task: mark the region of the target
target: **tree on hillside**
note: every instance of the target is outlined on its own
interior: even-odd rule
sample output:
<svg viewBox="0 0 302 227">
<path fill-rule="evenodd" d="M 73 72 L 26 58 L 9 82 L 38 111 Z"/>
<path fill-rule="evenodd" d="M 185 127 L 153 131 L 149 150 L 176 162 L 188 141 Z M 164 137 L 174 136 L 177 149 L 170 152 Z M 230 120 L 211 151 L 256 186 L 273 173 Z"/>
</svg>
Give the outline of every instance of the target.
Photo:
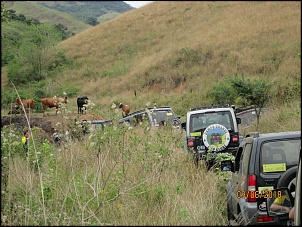
<svg viewBox="0 0 302 227">
<path fill-rule="evenodd" d="M 18 48 L 14 54 L 14 60 L 8 63 L 8 77 L 11 81 L 17 85 L 20 84 L 25 84 L 31 81 L 39 81 L 47 77 L 49 73 L 48 69 L 52 67 L 54 62 L 58 61 L 58 57 L 59 50 L 57 50 L 56 44 L 61 40 L 61 36 L 57 30 L 53 27 L 48 26 L 43 24 L 37 25 L 30 25 L 26 31 L 24 31 L 23 36 L 21 40 L 19 40 Z"/>
<path fill-rule="evenodd" d="M 231 105 L 235 103 L 236 95 L 236 93 L 233 88 L 230 82 L 226 79 L 218 82 L 214 84 L 211 90 L 208 95 L 214 102 L 213 105 L 220 105 L 229 104 Z"/>
<path fill-rule="evenodd" d="M 236 92 L 238 96 L 245 100 L 246 100 L 247 105 L 254 106 L 256 111 L 257 123 L 256 129 L 257 128 L 258 129 L 260 114 L 262 109 L 269 100 L 270 98 L 270 90 L 272 86 L 272 84 L 264 78 L 262 76 L 260 79 L 252 81 L 253 80 L 248 79 L 244 79 L 244 77 L 240 78 L 239 77 L 235 77 L 230 79 L 232 86 Z"/>
<path fill-rule="evenodd" d="M 99 24 L 99 23 L 96 18 L 89 17 L 86 22 L 86 23 L 91 25 L 94 26 L 98 24 Z"/>
<path fill-rule="evenodd" d="M 8 10 L 7 11 L 3 4 L 1 1 L 1 24 L 4 22 L 6 22 L 10 20 L 10 14 Z"/>
<path fill-rule="evenodd" d="M 257 80 L 251 81 L 250 79 L 246 79 L 238 77 L 228 77 L 223 80 L 214 84 L 211 90 L 208 95 L 214 102 L 215 105 L 232 104 L 236 103 L 237 107 L 237 100 L 240 100 L 241 103 L 244 103 L 245 107 L 250 106 L 254 107 L 256 111 L 257 123 L 257 130 L 259 124 L 260 114 L 262 109 L 269 100 L 270 98 L 270 91 L 272 84 L 263 78 Z"/>
</svg>

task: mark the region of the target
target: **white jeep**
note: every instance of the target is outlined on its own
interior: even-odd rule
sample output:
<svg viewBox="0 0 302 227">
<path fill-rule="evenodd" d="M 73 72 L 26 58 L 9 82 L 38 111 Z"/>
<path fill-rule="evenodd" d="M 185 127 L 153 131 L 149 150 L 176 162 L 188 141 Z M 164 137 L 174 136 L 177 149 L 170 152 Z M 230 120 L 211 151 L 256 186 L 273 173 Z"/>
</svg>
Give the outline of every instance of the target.
<svg viewBox="0 0 302 227">
<path fill-rule="evenodd" d="M 195 165 L 200 160 L 206 160 L 207 165 L 210 167 L 215 163 L 216 154 L 226 152 L 235 155 L 241 139 L 239 132 L 238 126 L 241 122 L 241 118 L 236 118 L 234 106 L 225 105 L 223 106 L 215 106 L 192 108 L 187 112 L 186 118 L 186 122 L 182 123 L 182 127 L 186 132 L 184 149 L 188 152 L 193 153 Z"/>
</svg>

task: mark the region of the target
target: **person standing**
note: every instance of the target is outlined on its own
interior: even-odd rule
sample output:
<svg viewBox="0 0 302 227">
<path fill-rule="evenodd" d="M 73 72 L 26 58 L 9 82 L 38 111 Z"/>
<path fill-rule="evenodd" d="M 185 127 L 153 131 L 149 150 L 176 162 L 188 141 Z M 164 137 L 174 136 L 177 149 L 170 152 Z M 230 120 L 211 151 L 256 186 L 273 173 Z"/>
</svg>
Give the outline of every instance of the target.
<svg viewBox="0 0 302 227">
<path fill-rule="evenodd" d="M 29 133 L 30 132 L 26 131 L 25 130 L 24 135 L 22 138 L 22 142 L 23 148 L 26 154 L 26 156 L 28 155 L 29 143 Z"/>
</svg>

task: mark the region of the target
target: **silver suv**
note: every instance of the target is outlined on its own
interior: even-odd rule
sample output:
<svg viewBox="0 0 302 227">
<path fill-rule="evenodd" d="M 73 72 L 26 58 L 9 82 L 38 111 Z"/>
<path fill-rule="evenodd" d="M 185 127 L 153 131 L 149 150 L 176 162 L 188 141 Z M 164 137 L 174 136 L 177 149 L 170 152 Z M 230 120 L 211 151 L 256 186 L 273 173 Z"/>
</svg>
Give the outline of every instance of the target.
<svg viewBox="0 0 302 227">
<path fill-rule="evenodd" d="M 145 123 L 152 128 L 156 128 L 160 126 L 164 126 L 171 125 L 172 128 L 176 130 L 180 133 L 182 132 L 181 122 L 180 117 L 177 117 L 175 113 L 171 107 L 167 106 L 163 107 L 156 107 L 143 109 L 132 113 L 126 116 L 119 120 L 118 119 L 118 124 L 121 125 L 125 125 L 133 127 L 140 125 L 143 123 Z"/>
<path fill-rule="evenodd" d="M 182 126 L 186 132 L 184 149 L 193 154 L 195 163 L 197 164 L 199 160 L 205 160 L 209 168 L 214 164 L 217 153 L 227 152 L 235 155 L 236 151 L 240 143 L 240 139 L 238 126 L 241 122 L 241 118 L 236 118 L 234 106 L 225 105 L 223 106 L 215 106 L 192 108 L 187 112 L 186 121 Z"/>
</svg>

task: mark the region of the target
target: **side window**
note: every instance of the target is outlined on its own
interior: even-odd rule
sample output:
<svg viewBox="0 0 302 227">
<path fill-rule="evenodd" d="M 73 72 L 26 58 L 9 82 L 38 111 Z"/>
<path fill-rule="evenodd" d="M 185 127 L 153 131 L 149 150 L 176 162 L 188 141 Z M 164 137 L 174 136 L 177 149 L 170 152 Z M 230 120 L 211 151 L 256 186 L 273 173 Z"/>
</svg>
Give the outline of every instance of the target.
<svg viewBox="0 0 302 227">
<path fill-rule="evenodd" d="M 249 175 L 248 174 L 248 171 L 250 156 L 251 147 L 252 145 L 247 143 L 246 145 L 245 143 L 245 146 L 242 159 L 241 160 L 241 165 L 240 163 L 241 169 L 241 174 L 245 176 Z"/>
<path fill-rule="evenodd" d="M 278 172 L 284 172 L 288 169 L 292 167 L 297 165 L 297 161 L 299 156 L 300 146 L 300 139 L 299 139 L 293 138 L 295 139 L 282 140 L 268 141 L 262 144 L 261 149 L 260 161 L 261 165 L 261 169 L 260 169 L 263 173 Z"/>
<path fill-rule="evenodd" d="M 123 124 L 127 126 L 132 126 L 132 118 L 128 118 L 127 120 L 123 121 L 122 125 Z"/>
<path fill-rule="evenodd" d="M 149 113 L 143 113 L 142 115 L 142 119 L 144 124 L 148 124 L 149 125 L 150 124 L 150 120 L 148 114 Z"/>
<path fill-rule="evenodd" d="M 230 118 L 230 114 L 223 113 L 219 118 L 219 124 L 223 125 L 224 126 L 229 130 L 231 129 Z"/>
<path fill-rule="evenodd" d="M 239 147 L 239 148 L 236 155 L 235 160 L 235 171 L 239 171 L 239 168 L 241 164 L 242 156 L 243 151 L 242 153 L 243 150 L 242 147 Z"/>
<path fill-rule="evenodd" d="M 134 126 L 138 126 L 142 121 L 142 115 L 137 115 L 133 117 L 133 124 Z"/>
</svg>

